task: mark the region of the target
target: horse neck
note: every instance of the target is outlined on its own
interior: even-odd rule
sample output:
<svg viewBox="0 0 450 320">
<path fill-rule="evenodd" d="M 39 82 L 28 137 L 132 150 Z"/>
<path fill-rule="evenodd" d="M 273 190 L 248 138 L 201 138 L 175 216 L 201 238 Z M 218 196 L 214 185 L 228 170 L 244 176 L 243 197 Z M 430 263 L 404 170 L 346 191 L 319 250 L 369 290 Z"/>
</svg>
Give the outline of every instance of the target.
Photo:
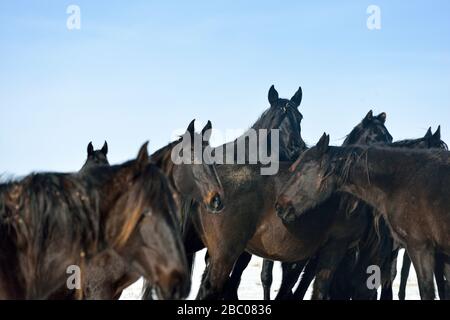
<svg viewBox="0 0 450 320">
<path fill-rule="evenodd" d="M 381 212 L 386 212 L 385 208 L 388 202 L 388 198 L 398 191 L 403 183 L 402 178 L 409 175 L 401 175 L 401 170 L 409 171 L 407 162 L 396 162 L 400 158 L 404 158 L 398 153 L 392 153 L 385 149 L 378 149 L 368 148 L 351 155 L 352 149 L 348 151 L 347 157 L 339 161 L 339 166 L 342 168 L 346 166 L 345 161 L 348 161 L 349 157 L 355 157 L 355 160 L 350 162 L 347 175 L 342 174 L 338 186 L 338 190 L 349 193 L 376 208 Z M 396 163 L 403 163 L 403 165 L 396 165 Z"/>
<path fill-rule="evenodd" d="M 238 142 L 240 139 L 239 143 L 243 143 L 241 139 L 247 136 L 250 130 L 256 130 L 256 139 L 257 143 L 255 151 L 256 155 L 259 163 L 259 158 L 261 143 L 258 130 L 263 129 L 267 130 L 267 140 L 262 142 L 268 147 L 270 146 L 271 142 L 269 138 L 270 129 L 255 127 L 254 125 L 253 127 L 237 138 L 233 141 L 223 144 L 219 147 L 213 148 L 214 152 L 217 153 L 219 149 L 222 149 L 223 156 L 222 157 L 222 164 L 228 164 L 231 158 L 233 160 L 232 164 L 236 163 L 237 159 L 238 147 Z M 298 143 L 290 143 L 289 148 L 282 150 L 280 147 L 279 153 L 280 155 L 289 154 L 295 154 L 288 159 L 284 159 L 282 155 L 279 161 L 294 161 L 301 153 L 307 149 L 306 144 L 301 137 L 301 133 L 298 140 Z M 244 150 L 245 154 L 245 163 L 249 163 L 250 159 L 250 153 L 249 146 L 246 141 Z M 280 129 L 279 146 L 282 139 L 283 131 Z M 229 154 L 232 152 L 233 157 L 230 156 L 227 160 L 227 153 Z M 296 150 L 291 146 L 294 145 L 295 149 Z"/>
<path fill-rule="evenodd" d="M 177 207 L 179 208 L 181 205 L 181 193 L 178 189 L 175 182 L 174 175 L 174 171 L 176 164 L 172 161 L 171 156 L 172 151 L 177 142 L 174 142 L 154 153 L 150 158 L 152 163 L 156 165 L 163 173 L 167 179 L 169 183 L 169 188 L 171 192 Z"/>
<path fill-rule="evenodd" d="M 171 155 L 172 151 L 176 144 L 175 142 L 170 143 L 170 144 L 155 152 L 150 158 L 151 163 L 155 164 L 164 174 L 168 179 L 172 188 L 175 188 L 174 177 L 174 173 L 173 175 L 175 165 L 171 159 Z"/>
<path fill-rule="evenodd" d="M 237 138 L 234 140 L 223 144 L 217 147 L 213 148 L 213 152 L 217 155 L 219 151 L 221 148 L 222 156 L 222 162 L 218 164 L 230 164 L 229 161 L 231 160 L 234 162 L 230 163 L 233 164 L 237 161 L 238 145 L 238 141 L 244 137 L 248 135 L 251 130 L 255 130 L 253 128 L 249 129 Z M 249 150 L 248 145 L 249 144 L 245 143 L 245 156 L 246 162 L 248 161 L 249 157 Z M 257 135 L 257 151 L 259 155 L 259 149 L 260 145 L 259 141 L 259 137 Z M 232 158 L 231 156 L 227 157 L 227 154 L 231 154 L 232 151 Z"/>
</svg>

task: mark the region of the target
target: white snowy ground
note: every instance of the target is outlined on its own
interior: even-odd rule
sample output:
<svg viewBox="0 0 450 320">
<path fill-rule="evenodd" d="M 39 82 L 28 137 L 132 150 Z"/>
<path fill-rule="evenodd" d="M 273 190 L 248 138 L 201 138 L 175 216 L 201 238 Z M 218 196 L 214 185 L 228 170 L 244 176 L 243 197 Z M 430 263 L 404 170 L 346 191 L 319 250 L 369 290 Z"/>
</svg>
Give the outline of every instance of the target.
<svg viewBox="0 0 450 320">
<path fill-rule="evenodd" d="M 263 291 L 260 279 L 260 275 L 262 263 L 262 259 L 254 255 L 247 269 L 244 272 L 238 293 L 241 300 L 263 300 Z M 197 254 L 194 267 L 192 290 L 188 299 L 195 299 L 195 297 L 199 287 L 201 278 L 204 268 L 204 257 L 206 250 L 203 250 Z M 416 300 L 420 299 L 418 288 L 416 275 L 413 267 L 411 265 L 411 270 L 407 285 L 406 296 L 406 300 Z M 142 281 L 140 280 L 125 290 L 120 299 L 127 300 L 139 300 L 141 295 L 142 285 Z M 276 263 L 274 267 L 273 276 L 273 281 L 271 295 L 272 299 L 274 298 L 280 285 L 281 279 L 281 269 L 279 263 Z M 401 250 L 399 254 L 397 269 L 397 276 L 394 283 L 394 299 L 398 299 L 398 291 L 400 280 L 400 272 L 402 264 L 403 250 Z M 311 293 L 311 287 L 310 287 L 306 296 L 308 300 Z"/>
</svg>

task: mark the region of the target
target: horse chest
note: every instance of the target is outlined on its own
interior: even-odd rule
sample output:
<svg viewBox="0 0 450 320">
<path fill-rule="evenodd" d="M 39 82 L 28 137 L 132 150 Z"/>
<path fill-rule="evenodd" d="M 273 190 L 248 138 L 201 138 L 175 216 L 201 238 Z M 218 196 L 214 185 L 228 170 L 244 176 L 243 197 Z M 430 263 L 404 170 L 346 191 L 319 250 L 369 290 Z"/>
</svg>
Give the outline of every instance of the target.
<svg viewBox="0 0 450 320">
<path fill-rule="evenodd" d="M 295 262 L 309 257 L 316 249 L 320 243 L 315 241 L 308 241 L 311 239 L 301 239 L 286 228 L 282 223 L 280 219 L 276 216 L 275 212 L 271 212 L 265 215 L 263 219 L 258 226 L 254 235 L 247 245 L 247 250 L 256 255 L 269 259 L 287 262 Z"/>
</svg>

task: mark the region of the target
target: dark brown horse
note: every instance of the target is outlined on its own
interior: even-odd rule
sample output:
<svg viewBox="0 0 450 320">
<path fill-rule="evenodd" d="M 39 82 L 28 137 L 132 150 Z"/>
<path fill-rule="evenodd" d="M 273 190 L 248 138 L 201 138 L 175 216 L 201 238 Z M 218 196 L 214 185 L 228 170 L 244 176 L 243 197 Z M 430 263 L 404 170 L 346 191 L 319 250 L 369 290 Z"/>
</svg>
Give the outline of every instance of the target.
<svg viewBox="0 0 450 320">
<path fill-rule="evenodd" d="M 279 142 L 279 161 L 294 161 L 306 146 L 301 136 L 301 123 L 303 116 L 298 110 L 303 94 L 301 86 L 290 100 L 286 99 L 280 99 L 278 93 L 272 84 L 268 94 L 268 100 L 270 104 L 270 108 L 264 112 L 260 118 L 250 127 L 254 130 L 267 129 L 265 130 L 277 129 L 280 131 Z M 241 278 L 243 272 L 246 268 L 251 259 L 251 254 L 244 252 L 238 259 L 235 264 L 229 280 L 226 285 L 224 295 L 224 299 L 229 300 L 238 300 L 237 293 Z M 266 279 L 265 275 L 271 274 L 273 268 L 267 266 L 274 264 L 271 260 L 264 259 L 263 270 L 261 277 L 266 295 L 268 287 L 270 291 L 270 285 Z M 236 145 L 236 140 L 224 146 Z M 246 159 L 248 160 L 248 154 Z"/>
<path fill-rule="evenodd" d="M 300 216 L 321 204 L 337 192 L 349 193 L 370 204 L 382 214 L 391 229 L 396 240 L 405 245 L 417 271 L 420 291 L 422 299 L 434 299 L 434 290 L 433 277 L 436 253 L 448 256 L 450 252 L 450 204 L 447 197 L 448 191 L 447 185 L 450 181 L 450 154 L 446 151 L 412 150 L 376 147 L 329 147 L 329 136 L 324 135 L 315 147 L 302 154 L 291 169 L 296 171 L 278 199 L 278 205 L 287 210 L 294 210 L 296 215 Z M 446 264 L 444 270 L 447 280 L 450 275 L 450 266 Z"/>
<path fill-rule="evenodd" d="M 324 218 L 326 222 L 320 223 L 316 220 L 308 221 L 309 228 L 302 234 L 303 238 L 298 238 L 283 225 L 274 212 L 273 206 L 277 193 L 289 177 L 288 164 L 280 164 L 281 168 L 278 175 L 270 177 L 261 177 L 258 173 L 258 166 L 245 165 L 219 166 L 218 171 L 230 202 L 232 202 L 233 209 L 227 208 L 227 213 L 213 220 L 206 215 L 201 213 L 195 216 L 195 224 L 208 248 L 210 260 L 198 297 L 211 299 L 219 297 L 238 254 L 246 248 L 251 252 L 270 259 L 292 262 L 312 256 L 328 237 L 328 234 L 315 232 L 315 228 L 321 228 L 330 229 L 333 221 L 328 221 L 328 217 L 325 213 Z M 219 235 L 227 239 L 226 243 L 220 240 Z"/>
<path fill-rule="evenodd" d="M 143 264 L 139 259 L 132 260 L 152 279 L 160 279 L 158 283 L 163 291 L 176 296 L 187 294 L 188 283 L 186 261 L 181 246 L 179 235 L 170 219 L 170 213 L 162 216 L 148 205 L 157 201 L 164 207 L 164 195 L 170 194 L 165 186 L 165 178 L 156 167 L 148 164 L 146 144 L 141 149 L 136 159 L 119 166 L 90 168 L 86 174 L 66 174 L 52 173 L 32 174 L 19 181 L 9 182 L 0 186 L 0 206 L 1 210 L 0 231 L 1 238 L 0 244 L 2 253 L 0 263 L 0 296 L 4 299 L 44 299 L 50 297 L 65 286 L 67 276 L 66 272 L 67 266 L 76 265 L 81 269 L 82 283 L 85 276 L 85 266 L 105 250 L 113 249 L 119 253 L 130 244 L 130 240 L 136 237 L 136 227 L 150 215 L 159 229 L 155 231 L 155 236 L 167 244 L 162 250 L 171 249 L 170 264 L 164 264 L 157 273 L 150 269 L 148 258 Z M 176 282 L 163 280 L 168 274 L 177 278 Z M 77 288 L 77 296 L 82 297 L 82 288 Z"/>
<path fill-rule="evenodd" d="M 158 282 L 149 275 L 142 272 L 142 268 L 137 268 L 127 262 L 129 255 L 143 259 L 152 259 L 151 268 L 156 269 L 160 268 L 165 269 L 164 264 L 171 263 L 169 260 L 172 249 L 166 249 L 163 253 L 159 251 L 167 246 L 161 244 L 160 249 L 154 248 L 150 252 L 147 244 L 159 241 L 155 237 L 156 233 L 153 229 L 157 226 L 154 221 L 144 218 L 139 226 L 136 241 L 130 241 L 128 245 L 120 254 L 113 250 L 105 252 L 88 265 L 89 270 L 85 288 L 85 298 L 92 299 L 115 299 L 119 298 L 123 290 L 143 276 L 148 280 L 145 285 L 146 291 L 145 298 L 152 298 L 154 291 L 159 298 L 172 297 L 183 297 L 183 295 L 176 296 L 165 294 L 159 288 Z M 223 207 L 223 190 L 216 173 L 214 165 L 209 165 L 203 162 L 199 164 L 183 164 L 175 165 L 171 160 L 172 149 L 183 141 L 180 139 L 155 152 L 151 157 L 150 161 L 160 168 L 168 179 L 171 195 L 175 200 L 176 206 L 170 210 L 176 214 L 177 229 L 181 226 L 179 205 L 180 197 L 191 197 L 204 204 L 212 212 L 219 212 Z M 194 120 L 189 125 L 184 137 L 191 138 L 197 137 L 203 139 L 202 153 L 208 146 L 209 136 L 207 132 L 211 130 L 211 125 L 209 121 L 200 135 L 194 132 Z M 122 253 L 126 253 L 125 259 Z"/>
<path fill-rule="evenodd" d="M 179 212 L 182 212 L 183 206 L 186 206 L 194 202 L 199 206 L 203 208 L 209 213 L 220 213 L 224 207 L 224 190 L 220 181 L 214 164 L 208 164 L 203 158 L 203 154 L 209 146 L 209 140 L 211 135 L 212 125 L 209 120 L 199 135 L 194 129 L 195 119 L 189 125 L 183 137 L 156 151 L 151 157 L 151 162 L 160 168 L 168 178 Z M 179 164 L 175 164 L 172 160 L 173 149 L 183 143 L 187 143 L 186 148 L 191 148 L 191 162 Z M 150 283 L 144 283 L 143 299 L 152 299 L 153 295 L 153 289 Z M 203 142 L 200 154 L 194 150 L 194 142 L 197 139 Z M 180 215 L 177 222 L 185 229 L 188 218 Z M 193 253 L 188 256 L 188 261 L 192 271 Z M 185 251 L 190 252 L 193 251 L 187 246 L 185 241 Z"/>
<path fill-rule="evenodd" d="M 261 191 L 269 178 L 260 174 L 261 165 L 225 165 L 217 165 L 217 170 L 224 187 L 227 199 L 227 205 L 222 215 L 211 217 L 204 208 L 199 208 L 195 203 L 187 208 L 191 209 L 190 220 L 195 225 L 195 229 L 190 225 L 185 230 L 185 241 L 187 248 L 187 253 L 194 253 L 207 245 L 208 251 L 212 249 L 215 254 L 211 256 L 209 265 L 223 268 L 217 288 L 208 289 L 209 280 L 207 275 L 212 268 L 208 267 L 205 273 L 206 279 L 199 293 L 199 298 L 214 298 L 222 295 L 222 291 L 235 262 L 244 250 L 247 239 L 254 231 L 252 225 L 256 225 L 257 216 L 251 217 L 249 222 L 240 223 L 241 217 L 246 215 L 248 206 L 254 202 L 256 212 L 260 213 L 261 209 L 259 201 Z M 290 100 L 278 98 L 278 94 L 273 87 L 269 91 L 270 108 L 265 112 L 252 128 L 256 130 L 261 129 L 280 129 L 280 158 L 298 155 L 305 146 L 300 134 L 300 124 L 302 116 L 297 109 L 301 101 L 301 88 Z M 233 252 L 224 263 L 215 261 L 218 256 L 215 246 L 222 243 L 227 247 L 227 243 L 231 244 L 231 249 L 225 248 L 229 252 Z M 229 224 L 228 232 L 234 229 L 240 235 L 236 238 L 226 236 L 227 242 L 220 237 L 222 223 Z M 203 230 L 207 224 L 213 229 L 203 232 Z M 249 259 L 244 256 L 246 261 L 240 271 L 244 269 Z M 228 145 L 236 144 L 236 140 Z M 234 244 L 238 244 L 236 248 L 232 248 Z M 227 180 L 225 186 L 223 179 Z M 222 219 L 227 214 L 228 218 Z M 203 241 L 199 241 L 199 235 Z M 240 279 L 240 275 L 234 278 Z M 209 237 L 207 241 L 205 236 Z M 247 196 L 239 196 L 243 194 Z"/>
</svg>

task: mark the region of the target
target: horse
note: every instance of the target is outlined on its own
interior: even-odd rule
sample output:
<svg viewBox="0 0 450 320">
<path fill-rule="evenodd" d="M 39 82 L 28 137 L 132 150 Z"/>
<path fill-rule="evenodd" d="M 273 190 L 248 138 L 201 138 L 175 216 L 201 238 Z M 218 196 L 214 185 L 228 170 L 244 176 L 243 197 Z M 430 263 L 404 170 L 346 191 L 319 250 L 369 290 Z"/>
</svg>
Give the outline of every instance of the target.
<svg viewBox="0 0 450 320">
<path fill-rule="evenodd" d="M 380 266 L 382 276 L 381 281 L 382 288 L 380 300 L 392 300 L 393 296 L 392 291 L 392 284 L 396 274 L 396 261 L 399 248 L 394 242 L 390 234 L 390 231 L 383 218 L 378 215 L 376 219 L 372 221 L 373 227 L 368 228 L 368 231 L 359 247 L 358 252 L 349 252 L 341 263 L 331 286 L 331 290 L 330 295 L 331 299 L 377 299 L 377 291 L 368 289 L 366 284 L 367 272 L 367 268 L 372 265 L 376 265 Z M 440 126 L 434 135 L 429 128 L 424 137 L 417 139 L 411 139 L 393 142 L 385 145 L 386 147 L 401 148 L 432 149 L 434 148 L 445 149 L 446 145 L 440 138 Z M 442 288 L 443 281 L 437 276 L 438 288 Z M 436 268 L 435 272 L 438 276 L 439 273 Z M 372 215 L 376 215 L 375 211 Z"/>
<path fill-rule="evenodd" d="M 179 201 L 181 197 L 190 196 L 202 203 L 213 213 L 219 213 L 224 204 L 223 200 L 224 196 L 222 187 L 216 173 L 214 165 L 209 165 L 203 162 L 199 164 L 184 163 L 177 165 L 172 162 L 171 158 L 172 150 L 184 141 L 180 138 L 152 154 L 149 161 L 161 170 L 167 178 L 170 193 L 175 204 L 173 211 L 176 215 L 177 229 L 181 229 Z M 132 267 L 123 257 L 113 250 L 109 250 L 89 265 L 84 298 L 89 299 L 118 299 L 124 289 L 145 275 L 137 269 Z M 154 262 L 165 261 L 169 258 L 162 256 L 156 257 L 149 252 L 146 243 L 154 242 L 155 235 L 153 231 L 154 226 L 149 222 L 143 221 L 139 227 L 142 244 L 132 244 L 133 250 L 142 257 L 152 257 Z M 203 139 L 202 152 L 209 147 L 209 133 L 213 126 L 209 121 L 200 134 L 195 133 L 193 119 L 183 136 L 190 139 L 198 138 Z M 143 298 L 148 299 L 153 298 L 153 294 L 156 290 L 158 298 L 164 298 L 157 287 L 151 279 L 146 277 L 144 288 Z M 166 250 L 166 254 L 170 254 L 171 250 Z M 199 155 L 192 152 L 195 157 Z"/>
<path fill-rule="evenodd" d="M 286 263 L 282 263 L 282 267 L 283 275 L 281 285 L 275 300 L 289 299 L 302 299 L 308 288 L 310 283 L 314 277 L 317 264 L 322 265 L 329 265 L 328 256 L 332 255 L 337 256 L 336 252 L 342 252 L 350 243 L 356 243 L 358 238 L 367 227 L 367 222 L 360 219 L 360 217 L 353 218 L 353 213 L 355 210 L 362 211 L 368 211 L 362 204 L 357 204 L 354 200 L 347 197 L 342 197 L 342 200 L 336 199 L 325 205 L 321 209 L 339 212 L 344 219 L 336 220 L 334 229 L 338 232 L 330 232 L 330 239 L 335 239 L 334 241 L 330 240 L 334 248 L 329 248 L 325 245 L 312 261 L 300 261 L 294 264 Z M 364 144 L 387 143 L 392 142 L 392 137 L 385 126 L 386 118 L 386 114 L 382 113 L 375 117 L 371 109 L 360 123 L 354 127 L 343 143 L 343 146 L 355 144 Z M 265 260 L 263 266 L 262 275 L 265 299 L 270 299 L 270 282 L 273 262 L 269 263 Z M 307 267 L 298 288 L 293 295 L 292 290 L 305 266 Z M 290 223 L 289 216 L 282 216 L 286 223 Z M 335 250 L 338 245 L 338 239 L 341 244 L 342 250 Z M 325 285 L 329 281 L 319 280 L 316 285 L 322 283 Z M 268 277 L 269 282 L 266 282 Z M 335 259 L 339 257 L 332 257 Z"/>
<path fill-rule="evenodd" d="M 251 129 L 255 130 L 266 129 L 279 129 L 281 132 L 279 144 L 279 161 L 291 161 L 295 160 L 303 149 L 307 147 L 301 136 L 301 123 L 303 116 L 298 110 L 302 100 L 303 92 L 301 86 L 297 91 L 290 99 L 279 98 L 279 94 L 273 84 L 268 91 L 268 99 L 270 106 L 252 126 Z M 237 292 L 241 279 L 242 274 L 250 262 L 252 255 L 244 251 L 234 265 L 232 274 L 226 284 L 224 292 L 224 299 L 229 300 L 238 300 Z M 264 289 L 265 297 L 270 290 L 271 279 L 269 280 L 268 275 L 271 275 L 273 263 L 271 260 L 264 259 L 261 277 Z M 232 144 L 237 144 L 236 139 Z M 231 143 L 225 145 L 227 148 Z M 247 155 L 246 160 L 249 160 Z"/>
<path fill-rule="evenodd" d="M 300 216 L 316 207 L 338 192 L 349 193 L 374 207 L 384 218 L 396 240 L 405 246 L 417 272 L 421 299 L 432 300 L 435 296 L 433 278 L 436 254 L 441 254 L 447 257 L 450 253 L 450 204 L 447 198 L 449 190 L 447 186 L 450 181 L 450 155 L 448 151 L 398 149 L 385 147 L 329 147 L 329 135 L 324 134 L 315 147 L 303 153 L 291 168 L 294 174 L 278 197 L 278 205 L 289 211 L 294 211 L 295 216 Z M 450 265 L 446 263 L 444 269 L 447 285 L 450 274 Z"/>
<path fill-rule="evenodd" d="M 269 177 L 262 177 L 258 174 L 259 166 L 241 165 L 218 167 L 218 171 L 227 194 L 228 199 L 233 199 L 233 209 L 213 221 L 206 215 L 201 213 L 195 216 L 195 225 L 208 249 L 211 261 L 206 270 L 199 293 L 197 297 L 205 299 L 214 299 L 219 297 L 236 258 L 245 249 L 250 252 L 269 259 L 292 262 L 311 257 L 323 243 L 327 239 L 327 235 L 317 232 L 317 228 L 331 228 L 332 221 L 323 224 L 313 220 L 308 221 L 309 228 L 303 234 L 303 238 L 294 237 L 294 233 L 287 229 L 278 218 L 273 207 L 278 192 L 289 177 L 288 167 L 292 164 L 280 163 L 280 171 L 277 175 Z M 228 238 L 226 243 L 219 240 L 218 236 Z M 232 179 L 233 175 L 240 178 L 238 184 Z M 242 199 L 241 194 L 246 194 L 246 198 Z"/>
<path fill-rule="evenodd" d="M 448 146 L 445 142 L 441 140 L 441 128 L 439 125 L 435 133 L 433 133 L 430 126 L 425 136 L 419 142 L 418 140 L 419 147 L 429 149 L 441 149 L 448 150 Z M 445 258 L 437 254 L 436 259 L 436 265 L 435 272 L 436 282 L 440 299 L 445 299 L 446 295 L 445 281 L 443 281 L 443 261 Z M 401 271 L 400 287 L 398 295 L 400 300 L 404 300 L 405 298 L 406 285 L 409 274 L 411 262 L 406 250 L 403 256 L 403 263 Z M 402 141 L 398 141 L 398 146 L 402 145 L 407 147 L 412 144 L 407 140 Z"/>
<path fill-rule="evenodd" d="M 302 99 L 302 88 L 298 89 L 291 99 L 280 99 L 273 85 L 269 91 L 268 98 L 270 106 L 255 123 L 252 127 L 253 130 L 265 129 L 267 130 L 276 129 L 280 130 L 280 159 L 297 156 L 305 146 L 300 133 L 300 123 L 303 117 L 298 109 Z M 255 171 L 255 179 L 250 171 L 261 169 L 262 165 L 219 164 L 217 170 L 221 181 L 227 179 L 227 186 L 223 185 L 227 196 L 228 205 L 220 216 L 204 217 L 209 221 L 201 224 L 210 224 L 218 227 L 224 220 L 232 223 L 237 215 L 245 215 L 246 207 L 258 199 L 257 190 L 262 188 L 265 178 L 261 179 L 261 175 Z M 184 234 L 188 257 L 203 249 L 208 242 L 204 238 L 204 234 L 200 225 L 200 216 L 208 215 L 205 209 L 200 207 L 194 202 L 187 205 L 189 223 L 184 230 Z M 245 254 L 239 258 L 242 250 L 235 256 L 228 257 L 226 267 L 230 269 L 227 274 L 223 273 L 217 289 L 212 291 L 210 298 L 222 296 L 225 283 L 229 281 L 227 286 L 235 297 L 241 274 L 250 260 L 250 256 Z M 212 245 L 207 245 L 208 256 L 213 243 L 217 245 L 223 242 L 220 238 L 214 238 L 220 234 L 218 233 L 210 239 Z M 200 289 L 198 298 L 206 298 L 209 294 L 210 289 Z M 224 145 L 228 149 L 237 149 L 238 138 L 234 141 Z M 238 196 L 239 190 L 251 193 L 246 197 Z M 234 265 L 235 267 L 230 281 L 229 274 Z M 250 154 L 246 148 L 246 161 Z M 258 185 L 256 189 L 251 190 L 253 184 Z M 246 237 L 248 232 L 244 230 L 244 237 Z M 217 265 L 215 261 L 210 260 L 212 264 Z M 210 267 L 208 266 L 205 272 L 205 276 Z M 221 232 L 219 229 L 211 232 Z M 239 203 L 235 201 L 239 198 Z M 237 229 L 242 229 L 245 225 Z M 226 215 L 230 216 L 224 219 Z"/>
<path fill-rule="evenodd" d="M 84 280 L 85 266 L 103 252 L 111 248 L 122 255 L 133 255 L 133 251 L 123 252 L 122 250 L 138 240 L 142 242 L 136 228 L 143 220 L 150 219 L 157 229 L 153 230 L 156 239 L 165 243 L 162 252 L 171 249 L 169 257 L 158 266 L 148 257 L 132 260 L 149 278 L 153 279 L 164 295 L 177 297 L 186 295 L 189 282 L 185 257 L 181 245 L 181 240 L 173 225 L 170 208 L 170 202 L 167 184 L 164 176 L 155 165 L 148 164 L 147 143 L 141 147 L 137 158 L 121 165 L 108 167 L 104 166 L 90 168 L 86 174 L 46 173 L 33 173 L 20 180 L 7 182 L 0 185 L 0 246 L 2 253 L 0 260 L 0 298 L 5 299 L 47 299 L 60 290 L 66 282 L 68 266 L 79 266 L 82 284 Z M 83 288 L 75 287 L 77 298 L 82 298 Z M 160 251 L 151 243 L 147 243 L 150 251 Z M 162 208 L 169 211 L 161 214 Z"/>
<path fill-rule="evenodd" d="M 154 152 L 150 157 L 150 162 L 162 170 L 168 179 L 172 194 L 175 200 L 178 214 L 177 218 L 177 222 L 181 229 L 185 228 L 184 222 L 187 218 L 181 215 L 183 204 L 191 201 L 195 201 L 211 214 L 219 214 L 223 209 L 225 205 L 225 194 L 214 164 L 210 164 L 202 158 L 205 150 L 209 148 L 209 140 L 211 135 L 212 125 L 209 120 L 200 133 L 195 133 L 195 118 L 189 124 L 183 136 Z M 191 148 L 192 162 L 177 164 L 173 161 L 172 156 L 174 149 L 181 145 L 186 148 Z M 153 285 L 149 282 L 144 282 L 142 299 L 153 299 Z M 195 149 L 193 140 L 203 141 L 200 155 Z M 193 255 L 188 256 L 189 267 L 191 267 Z"/>
<path fill-rule="evenodd" d="M 94 150 L 94 148 L 92 142 L 89 143 L 87 147 L 87 158 L 84 164 L 80 170 L 81 173 L 89 168 L 101 165 L 109 165 L 108 158 L 107 160 L 108 149 L 108 145 L 106 141 L 105 140 L 103 147 L 99 150 Z"/>
</svg>

